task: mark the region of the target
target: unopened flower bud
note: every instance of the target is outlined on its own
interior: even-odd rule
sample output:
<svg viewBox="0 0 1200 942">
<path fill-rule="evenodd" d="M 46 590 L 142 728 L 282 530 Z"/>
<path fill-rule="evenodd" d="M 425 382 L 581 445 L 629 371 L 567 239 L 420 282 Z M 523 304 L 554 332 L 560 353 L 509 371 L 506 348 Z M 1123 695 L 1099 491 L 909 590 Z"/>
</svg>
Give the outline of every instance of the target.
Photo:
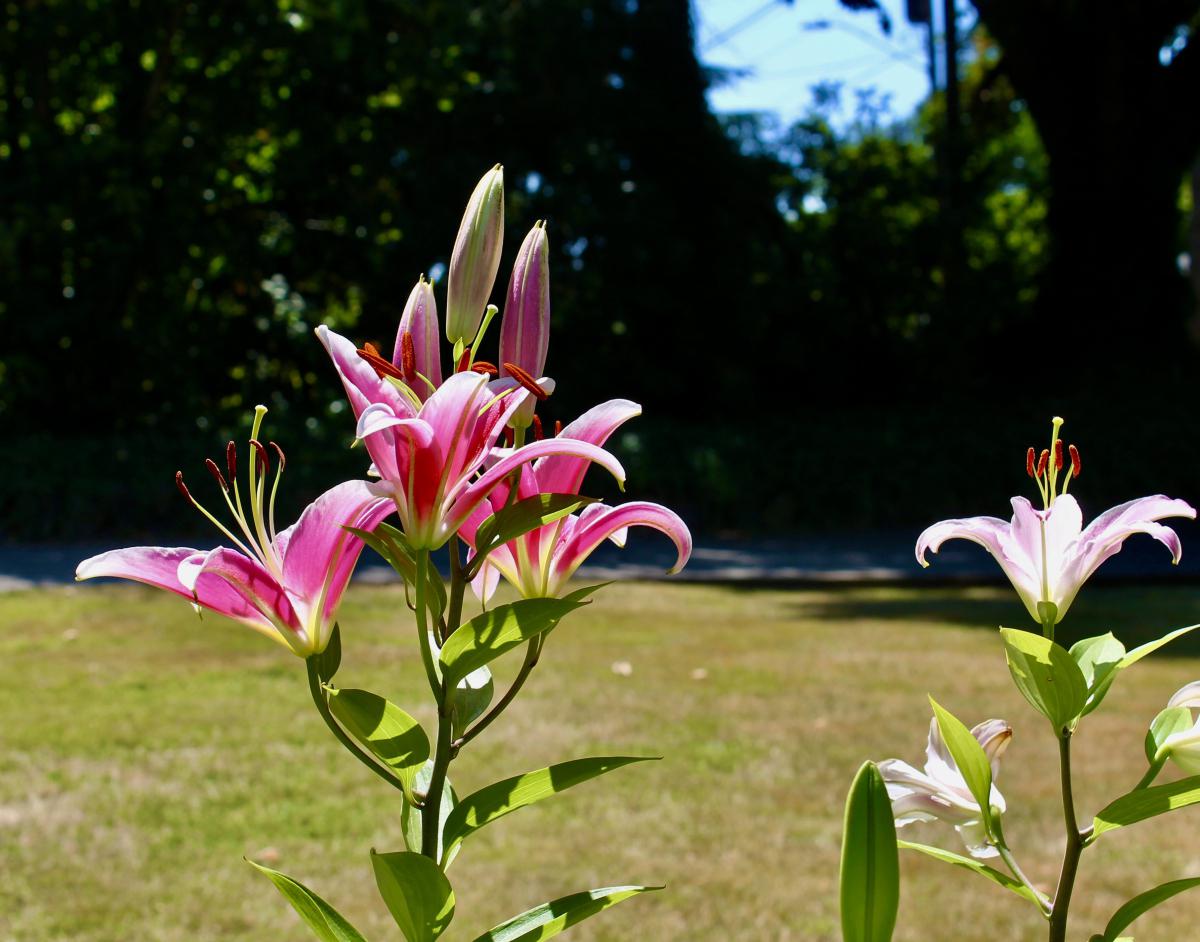
<svg viewBox="0 0 1200 942">
<path fill-rule="evenodd" d="M 503 169 L 498 163 L 480 181 L 472 194 L 460 225 L 449 266 L 447 308 L 447 337 L 452 343 L 472 344 L 478 330 L 498 271 L 502 247 L 504 216 Z"/>
<path fill-rule="evenodd" d="M 435 297 L 431 285 L 422 276 L 410 294 L 400 321 L 392 362 L 399 367 L 403 359 L 404 334 L 410 334 L 415 370 L 436 387 L 442 384 L 442 371 L 440 357 L 440 335 Z M 418 378 L 411 384 L 414 390 L 423 402 L 434 390 Z"/>
<path fill-rule="evenodd" d="M 506 364 L 513 363 L 531 377 L 540 377 L 544 371 L 548 349 L 550 320 L 549 279 L 549 242 L 544 224 L 539 222 L 527 235 L 519 251 L 508 286 L 500 339 L 500 360 L 504 375 L 511 375 Z M 509 421 L 515 427 L 529 427 L 537 401 L 531 398 L 526 400 Z"/>
</svg>

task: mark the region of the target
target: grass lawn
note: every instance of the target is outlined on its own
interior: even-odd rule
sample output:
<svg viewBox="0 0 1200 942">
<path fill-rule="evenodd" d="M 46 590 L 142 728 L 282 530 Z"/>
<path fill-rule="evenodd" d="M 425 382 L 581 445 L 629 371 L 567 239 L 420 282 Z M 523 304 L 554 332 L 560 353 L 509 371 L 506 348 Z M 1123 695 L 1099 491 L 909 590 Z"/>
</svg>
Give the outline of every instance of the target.
<svg viewBox="0 0 1200 942">
<path fill-rule="evenodd" d="M 993 626 L 1024 625 L 1023 609 L 1000 590 L 769 590 L 636 584 L 610 588 L 556 632 L 522 697 L 451 769 L 459 794 L 508 775 L 587 754 L 662 754 L 665 761 L 632 766 L 497 823 L 470 839 L 452 870 L 459 910 L 447 938 L 465 940 L 534 903 L 581 889 L 625 882 L 667 883 L 667 891 L 623 904 L 571 931 L 576 940 L 837 940 L 836 882 L 843 796 L 854 771 L 865 757 L 921 759 L 928 721 L 927 691 L 969 723 L 1001 715 L 1016 727 L 1000 780 L 1007 799 L 1006 836 L 1031 877 L 1049 887 L 1062 845 L 1055 747 L 1044 723 L 1013 690 Z M 310 706 L 301 662 L 248 630 L 209 615 L 201 623 L 181 600 L 131 586 L 90 586 L 0 595 L 0 942 L 260 940 L 301 941 L 311 938 L 273 887 L 240 859 L 253 857 L 301 879 L 336 905 L 372 940 L 401 939 L 374 890 L 366 849 L 402 850 L 397 796 L 341 751 Z M 1141 741 L 1146 724 L 1181 684 L 1200 677 L 1200 638 L 1127 671 L 1076 740 L 1080 816 L 1132 786 L 1142 774 Z M 1110 834 L 1085 854 L 1071 936 L 1086 939 L 1129 896 L 1162 881 L 1200 873 L 1200 808 Z M 1045 937 L 1039 915 L 1013 895 L 962 871 L 906 854 L 898 940 L 1031 939 Z M 355 587 L 342 611 L 346 656 L 337 682 L 382 692 L 429 723 L 415 638 L 400 594 L 392 588 Z M 1091 590 L 1073 606 L 1066 626 L 1089 635 L 1111 628 L 1130 645 L 1200 618 L 1200 590 Z M 1200 899 L 1184 895 L 1136 925 L 1138 939 L 1183 939 L 1194 935 Z M 962 850 L 952 829 L 933 823 L 911 827 L 905 836 Z"/>
</svg>

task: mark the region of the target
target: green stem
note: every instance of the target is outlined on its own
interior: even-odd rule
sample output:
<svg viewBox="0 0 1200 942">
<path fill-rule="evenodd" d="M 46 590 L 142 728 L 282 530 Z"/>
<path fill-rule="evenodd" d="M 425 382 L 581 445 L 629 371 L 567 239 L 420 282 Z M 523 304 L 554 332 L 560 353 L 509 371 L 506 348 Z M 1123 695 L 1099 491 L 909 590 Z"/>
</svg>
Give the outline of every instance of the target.
<svg viewBox="0 0 1200 942">
<path fill-rule="evenodd" d="M 996 833 L 995 845 L 1000 856 L 1016 879 L 1022 883 L 1036 897 L 1039 906 L 1044 916 L 1049 917 L 1051 910 L 1050 900 L 1032 883 L 1017 862 L 1005 840 L 998 815 L 993 823 Z"/>
<path fill-rule="evenodd" d="M 441 798 L 447 776 L 449 763 L 452 759 L 450 745 L 452 726 L 451 706 L 447 695 L 440 699 L 438 710 L 438 734 L 429 786 L 422 815 L 422 854 L 438 863 L 440 838 Z"/>
<path fill-rule="evenodd" d="M 525 658 L 517 675 L 501 700 L 496 703 L 487 714 L 456 740 L 452 743 L 451 750 L 453 756 L 457 755 L 461 748 L 487 728 L 507 707 L 515 698 L 533 669 L 537 664 L 540 656 L 542 637 L 531 638 L 526 650 Z"/>
<path fill-rule="evenodd" d="M 461 558 L 458 537 L 452 537 L 449 544 L 449 552 L 451 568 L 451 583 L 445 623 L 448 637 L 451 632 L 460 625 L 466 585 L 471 577 L 468 572 L 464 570 Z"/>
<path fill-rule="evenodd" d="M 1049 942 L 1065 942 L 1070 904 L 1080 858 L 1086 840 L 1079 829 L 1074 806 L 1071 771 L 1070 732 L 1059 732 L 1060 772 L 1064 817 L 1067 842 L 1056 892 L 1049 921 Z"/>
<path fill-rule="evenodd" d="M 427 585 L 429 561 L 429 550 L 423 548 L 416 551 L 415 585 L 417 624 L 422 660 L 433 695 L 440 703 L 442 686 L 433 657 L 428 628 L 427 613 Z"/>
<path fill-rule="evenodd" d="M 1133 790 L 1135 791 L 1149 787 L 1156 778 L 1164 766 L 1165 762 L 1159 761 L 1151 764 L 1146 773 L 1138 783 Z"/>
<path fill-rule="evenodd" d="M 306 659 L 310 692 L 320 715 L 341 744 L 364 765 L 390 785 L 402 791 L 403 785 L 390 772 L 371 758 L 340 726 L 330 711 L 317 669 L 317 657 L 311 657 Z"/>
</svg>

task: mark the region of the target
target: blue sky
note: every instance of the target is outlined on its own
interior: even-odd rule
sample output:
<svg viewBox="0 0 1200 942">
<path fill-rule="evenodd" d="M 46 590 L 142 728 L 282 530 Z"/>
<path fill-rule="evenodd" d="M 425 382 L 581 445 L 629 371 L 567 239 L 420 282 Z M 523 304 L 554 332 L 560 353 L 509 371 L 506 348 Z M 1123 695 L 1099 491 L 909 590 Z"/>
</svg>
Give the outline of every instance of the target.
<svg viewBox="0 0 1200 942">
<path fill-rule="evenodd" d="M 906 116 L 929 93 L 926 28 L 909 25 L 904 14 L 905 0 L 884 0 L 893 25 L 891 36 L 882 33 L 875 13 L 850 13 L 834 0 L 693 0 L 697 48 L 701 61 L 709 65 L 751 69 L 753 74 L 709 93 L 710 105 L 718 112 L 755 110 L 775 112 L 788 121 L 805 113 L 812 99 L 811 87 L 822 80 L 844 81 L 846 90 L 873 87 L 891 96 L 892 113 Z M 847 103 L 853 104 L 853 95 L 846 95 Z"/>
</svg>

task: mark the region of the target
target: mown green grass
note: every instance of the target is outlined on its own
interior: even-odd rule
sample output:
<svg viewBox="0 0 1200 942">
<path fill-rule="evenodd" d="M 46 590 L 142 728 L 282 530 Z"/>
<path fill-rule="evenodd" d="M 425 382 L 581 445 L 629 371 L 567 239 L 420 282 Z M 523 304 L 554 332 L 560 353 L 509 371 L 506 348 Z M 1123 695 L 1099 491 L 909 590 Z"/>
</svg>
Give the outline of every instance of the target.
<svg viewBox="0 0 1200 942">
<path fill-rule="evenodd" d="M 589 887 L 628 882 L 667 883 L 666 892 L 627 903 L 571 931 L 577 940 L 827 940 L 837 939 L 836 882 L 843 793 L 863 758 L 921 760 L 928 720 L 927 691 L 970 723 L 996 714 L 1016 727 L 1000 781 L 1009 803 L 1005 832 L 1027 870 L 1046 887 L 1053 881 L 1062 844 L 1055 747 L 1042 721 L 1010 685 L 993 626 L 1022 623 L 1023 611 L 1000 590 L 887 590 L 785 591 L 666 585 L 624 585 L 608 589 L 555 633 L 526 690 L 506 715 L 463 753 L 451 772 L 458 792 L 553 762 L 590 754 L 662 754 L 664 761 L 631 766 L 498 823 L 470 839 L 451 871 L 459 906 L 448 939 L 465 939 L 542 900 Z M 212 616 L 199 622 L 185 603 L 135 586 L 87 586 L 0 595 L 0 941 L 303 940 L 309 938 L 282 898 L 240 858 L 256 858 L 307 883 L 342 910 L 373 941 L 401 938 L 376 896 L 366 851 L 402 848 L 397 796 L 342 752 L 310 706 L 301 662 L 253 633 Z M 1077 738 L 1076 752 L 1081 816 L 1133 785 L 1142 773 L 1141 740 L 1145 725 L 1177 687 L 1200 676 L 1196 642 L 1129 670 Z M 1098 930 L 1123 899 L 1154 884 L 1200 871 L 1200 810 L 1188 810 L 1110 835 L 1085 855 L 1072 936 Z M 1032 939 L 1042 937 L 1041 919 L 1019 900 L 962 871 L 906 856 L 899 940 Z M 338 682 L 383 692 L 425 722 L 432 720 L 410 620 L 395 589 L 355 587 L 342 611 L 346 653 Z M 1073 607 L 1067 624 L 1088 634 L 1112 628 L 1130 644 L 1200 618 L 1200 592 L 1191 589 L 1093 590 Z M 1138 938 L 1186 938 L 1194 930 L 1200 898 L 1183 896 L 1138 924 Z M 952 829 L 920 824 L 905 836 L 960 849 Z M 632 665 L 628 677 L 613 672 L 617 660 Z"/>
</svg>

